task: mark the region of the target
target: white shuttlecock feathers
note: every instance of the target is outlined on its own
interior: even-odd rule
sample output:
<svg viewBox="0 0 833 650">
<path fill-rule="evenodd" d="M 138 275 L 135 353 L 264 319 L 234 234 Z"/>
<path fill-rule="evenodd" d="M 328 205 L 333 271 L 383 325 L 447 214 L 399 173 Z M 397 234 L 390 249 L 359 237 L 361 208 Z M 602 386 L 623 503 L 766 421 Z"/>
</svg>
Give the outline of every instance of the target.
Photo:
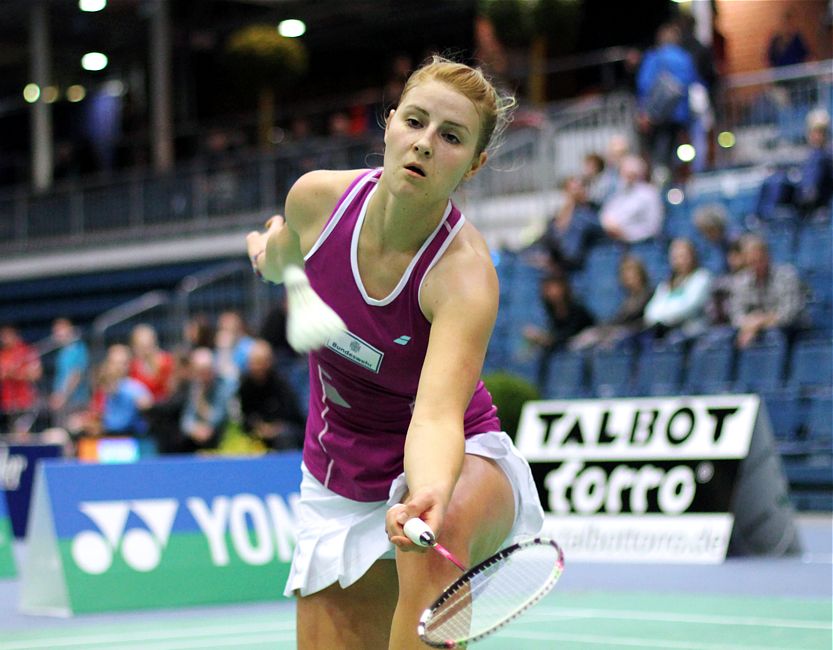
<svg viewBox="0 0 833 650">
<path fill-rule="evenodd" d="M 290 345 L 296 352 L 303 353 L 323 347 L 329 338 L 347 329 L 345 323 L 313 290 L 305 273 L 300 267 L 292 265 L 284 268 L 283 281 L 287 291 L 287 339 Z"/>
</svg>

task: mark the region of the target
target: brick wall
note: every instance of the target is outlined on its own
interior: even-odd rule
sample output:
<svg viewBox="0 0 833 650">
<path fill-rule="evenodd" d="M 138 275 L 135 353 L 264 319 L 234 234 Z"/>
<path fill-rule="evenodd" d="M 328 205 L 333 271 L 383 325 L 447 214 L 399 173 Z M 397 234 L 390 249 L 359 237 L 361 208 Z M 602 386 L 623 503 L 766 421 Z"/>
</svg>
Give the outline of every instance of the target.
<svg viewBox="0 0 833 650">
<path fill-rule="evenodd" d="M 812 53 L 812 60 L 829 59 L 833 54 L 833 46 L 830 28 L 825 23 L 826 6 L 829 0 L 717 0 L 717 26 L 726 39 L 728 73 L 747 72 L 767 67 L 766 53 L 769 41 L 775 29 L 782 21 L 784 12 L 788 9 L 792 10 L 797 25 Z"/>
</svg>

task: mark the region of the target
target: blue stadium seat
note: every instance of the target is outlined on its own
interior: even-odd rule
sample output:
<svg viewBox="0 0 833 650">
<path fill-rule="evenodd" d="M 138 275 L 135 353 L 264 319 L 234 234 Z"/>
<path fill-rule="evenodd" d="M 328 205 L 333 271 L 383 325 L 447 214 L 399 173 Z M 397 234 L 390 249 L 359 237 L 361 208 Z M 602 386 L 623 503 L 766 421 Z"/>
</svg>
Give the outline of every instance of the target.
<svg viewBox="0 0 833 650">
<path fill-rule="evenodd" d="M 635 381 L 635 391 L 641 395 L 675 395 L 679 393 L 682 381 L 685 359 L 684 349 L 678 347 L 652 346 L 642 351 L 637 361 Z"/>
<path fill-rule="evenodd" d="M 786 344 L 782 341 L 771 341 L 759 344 L 754 344 L 738 352 L 737 374 L 735 384 L 735 390 L 743 392 L 773 392 L 781 387 L 786 358 Z"/>
<path fill-rule="evenodd" d="M 586 382 L 586 361 L 582 352 L 562 351 L 553 355 L 542 391 L 542 397 L 550 399 L 559 398 L 577 398 L 589 396 Z"/>
<path fill-rule="evenodd" d="M 730 389 L 734 358 L 734 350 L 731 339 L 718 340 L 703 339 L 694 345 L 689 355 L 684 385 L 685 391 L 691 394 L 710 393 L 718 393 Z"/>
<path fill-rule="evenodd" d="M 829 270 L 833 264 L 833 232 L 829 223 L 823 224 L 806 224 L 802 227 L 798 237 L 798 244 L 795 264 L 802 273 L 811 272 L 815 270 Z"/>
<path fill-rule="evenodd" d="M 833 341 L 829 340 L 811 340 L 799 341 L 795 344 L 791 357 L 787 383 L 789 388 L 802 392 L 810 391 L 818 389 L 827 390 L 833 388 Z"/>
<path fill-rule="evenodd" d="M 804 408 L 798 396 L 787 391 L 762 395 L 762 401 L 766 408 L 775 438 L 788 448 L 797 440 L 802 428 L 804 420 Z"/>
<path fill-rule="evenodd" d="M 807 437 L 812 447 L 817 450 L 829 450 L 833 445 L 833 394 L 829 393 L 823 395 L 816 395 L 811 398 L 807 418 Z"/>
<path fill-rule="evenodd" d="M 591 385 L 593 393 L 596 397 L 605 398 L 617 396 L 627 396 L 631 394 L 632 388 L 631 382 L 635 358 L 635 354 L 629 350 L 595 350 L 591 357 Z"/>
</svg>

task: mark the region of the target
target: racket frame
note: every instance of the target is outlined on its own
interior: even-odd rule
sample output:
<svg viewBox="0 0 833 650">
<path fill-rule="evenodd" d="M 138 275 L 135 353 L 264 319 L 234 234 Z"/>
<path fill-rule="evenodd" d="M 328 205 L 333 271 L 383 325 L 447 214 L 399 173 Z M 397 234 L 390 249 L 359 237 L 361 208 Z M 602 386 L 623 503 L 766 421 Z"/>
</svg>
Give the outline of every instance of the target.
<svg viewBox="0 0 833 650">
<path fill-rule="evenodd" d="M 422 613 L 418 622 L 417 632 L 422 642 L 434 648 L 453 648 L 478 641 L 500 629 L 517 618 L 549 593 L 555 585 L 564 569 L 564 554 L 559 545 L 552 539 L 537 537 L 509 545 L 471 568 L 446 588 L 437 600 Z M 549 545 L 556 549 L 557 559 L 546 583 L 512 613 L 482 632 L 457 640 L 435 641 L 426 638 L 426 628 L 437 609 L 475 577 L 496 563 L 501 562 L 525 547 Z"/>
</svg>

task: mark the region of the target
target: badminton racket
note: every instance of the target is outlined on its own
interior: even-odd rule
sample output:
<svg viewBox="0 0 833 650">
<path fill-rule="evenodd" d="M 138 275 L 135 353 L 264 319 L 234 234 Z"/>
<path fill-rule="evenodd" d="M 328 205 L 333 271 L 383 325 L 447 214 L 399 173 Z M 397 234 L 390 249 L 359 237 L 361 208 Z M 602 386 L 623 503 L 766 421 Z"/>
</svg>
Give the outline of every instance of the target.
<svg viewBox="0 0 833 650">
<path fill-rule="evenodd" d="M 459 648 L 488 636 L 519 616 L 539 601 L 554 587 L 564 569 L 564 555 L 557 542 L 542 538 L 536 538 L 510 545 L 467 570 L 451 552 L 438 543 L 431 529 L 421 519 L 413 518 L 404 525 L 404 533 L 417 545 L 431 548 L 463 570 L 463 574 L 444 591 L 435 602 L 421 614 L 417 631 L 420 638 L 427 645 L 438 648 Z"/>
</svg>

